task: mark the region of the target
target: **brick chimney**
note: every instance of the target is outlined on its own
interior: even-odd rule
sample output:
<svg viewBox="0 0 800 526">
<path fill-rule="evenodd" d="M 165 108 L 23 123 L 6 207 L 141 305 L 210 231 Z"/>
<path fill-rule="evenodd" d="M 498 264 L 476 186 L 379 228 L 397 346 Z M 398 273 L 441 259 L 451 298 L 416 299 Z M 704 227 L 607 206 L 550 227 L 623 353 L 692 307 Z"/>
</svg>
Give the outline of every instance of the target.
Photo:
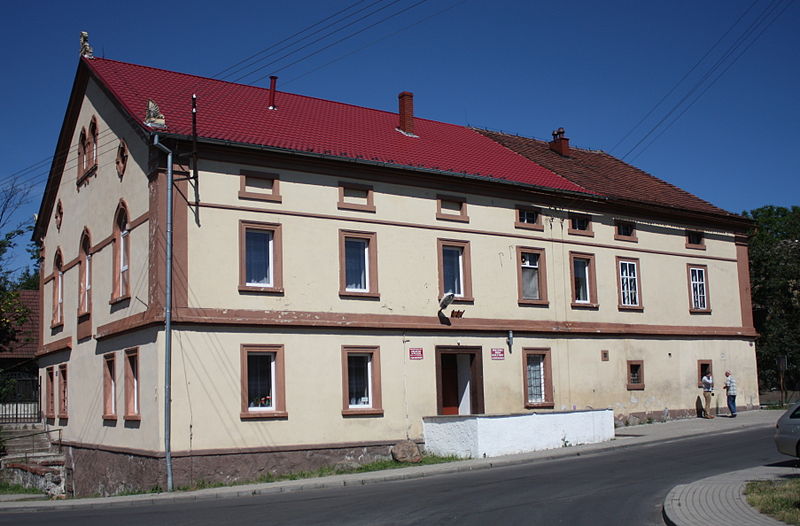
<svg viewBox="0 0 800 526">
<path fill-rule="evenodd" d="M 277 110 L 275 99 L 276 91 L 276 86 L 278 77 L 273 75 L 270 78 L 270 84 L 269 103 L 268 110 Z"/>
<path fill-rule="evenodd" d="M 399 104 L 399 123 L 398 130 L 408 135 L 414 135 L 413 93 L 405 91 L 398 94 Z"/>
<path fill-rule="evenodd" d="M 569 139 L 564 136 L 565 132 L 564 128 L 560 128 L 553 131 L 552 134 L 553 140 L 549 144 L 550 149 L 555 152 L 562 156 L 568 157 L 570 153 Z"/>
</svg>

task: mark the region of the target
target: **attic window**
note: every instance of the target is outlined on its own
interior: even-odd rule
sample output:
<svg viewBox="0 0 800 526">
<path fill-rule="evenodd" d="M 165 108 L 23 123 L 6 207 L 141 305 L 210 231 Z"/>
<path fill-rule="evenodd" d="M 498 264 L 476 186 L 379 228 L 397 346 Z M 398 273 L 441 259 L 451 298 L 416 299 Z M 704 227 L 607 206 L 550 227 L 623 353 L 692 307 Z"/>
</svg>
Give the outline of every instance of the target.
<svg viewBox="0 0 800 526">
<path fill-rule="evenodd" d="M 704 234 L 698 231 L 686 230 L 686 248 L 705 250 Z"/>
<path fill-rule="evenodd" d="M 126 169 L 128 157 L 128 149 L 127 145 L 125 141 L 121 139 L 118 146 L 116 158 L 115 163 L 117 173 L 120 178 L 122 178 Z"/>
<path fill-rule="evenodd" d="M 592 237 L 594 236 L 591 219 L 590 215 L 580 214 L 570 214 L 569 219 L 569 224 L 568 233 L 570 234 L 587 236 Z"/>
<path fill-rule="evenodd" d="M 60 230 L 62 224 L 64 212 L 63 211 L 63 207 L 60 199 L 57 204 L 54 218 L 57 230 L 61 231 Z"/>
<path fill-rule="evenodd" d="M 276 173 L 258 172 L 246 170 L 240 170 L 240 187 L 238 197 L 242 199 L 269 201 L 278 203 L 282 202 L 282 198 L 280 194 L 279 175 Z"/>
<path fill-rule="evenodd" d="M 638 241 L 636 234 L 636 228 L 634 223 L 627 221 L 615 221 L 615 233 L 614 238 L 615 240 L 630 241 L 634 242 Z"/>
<path fill-rule="evenodd" d="M 437 206 L 436 219 L 465 222 L 469 222 L 469 218 L 467 214 L 467 205 L 464 197 L 446 196 L 441 195 L 437 197 Z"/>
<path fill-rule="evenodd" d="M 337 207 L 338 209 L 353 210 L 357 210 L 371 212 L 375 212 L 374 198 L 374 194 L 372 186 L 340 181 L 338 190 L 339 196 Z"/>
<path fill-rule="evenodd" d="M 518 228 L 542 231 L 544 229 L 540 209 L 526 206 L 516 206 L 516 216 L 515 227 Z"/>
</svg>

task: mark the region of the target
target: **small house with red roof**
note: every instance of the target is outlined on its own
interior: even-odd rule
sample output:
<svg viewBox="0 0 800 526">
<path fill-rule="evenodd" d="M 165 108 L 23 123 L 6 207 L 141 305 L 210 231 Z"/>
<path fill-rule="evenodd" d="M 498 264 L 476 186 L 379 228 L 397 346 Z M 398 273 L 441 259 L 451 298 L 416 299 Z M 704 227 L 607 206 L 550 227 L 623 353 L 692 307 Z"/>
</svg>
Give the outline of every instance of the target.
<svg viewBox="0 0 800 526">
<path fill-rule="evenodd" d="M 274 78 L 269 90 L 88 56 L 80 59 L 34 234 L 42 246 L 41 284 L 42 332 L 38 350 L 45 416 L 50 425 L 60 427 L 79 495 L 165 486 L 167 453 L 176 482 L 254 480 L 263 474 L 312 469 L 347 459 L 361 462 L 384 457 L 391 445 L 407 438 L 424 445 L 423 418 L 438 415 L 501 415 L 611 408 L 618 423 L 697 416 L 698 380 L 708 370 L 736 370 L 741 409 L 758 406 L 746 236 L 750 223 L 605 153 L 573 147 L 562 129 L 546 142 L 416 117 L 411 93 L 401 92 L 396 114 L 280 91 Z"/>
</svg>

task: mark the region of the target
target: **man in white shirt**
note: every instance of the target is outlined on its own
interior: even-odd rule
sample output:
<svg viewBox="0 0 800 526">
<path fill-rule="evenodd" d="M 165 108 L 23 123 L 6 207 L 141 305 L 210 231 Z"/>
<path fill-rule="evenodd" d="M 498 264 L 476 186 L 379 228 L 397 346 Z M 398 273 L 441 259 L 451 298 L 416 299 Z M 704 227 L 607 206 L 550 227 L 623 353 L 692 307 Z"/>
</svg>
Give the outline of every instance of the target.
<svg viewBox="0 0 800 526">
<path fill-rule="evenodd" d="M 711 411 L 711 399 L 713 395 L 713 378 L 710 369 L 709 369 L 706 374 L 702 377 L 701 381 L 703 389 L 703 393 L 705 404 L 704 414 L 704 418 L 710 419 L 714 418 Z"/>
<path fill-rule="evenodd" d="M 736 395 L 737 393 L 735 380 L 730 371 L 725 371 L 725 375 L 726 377 L 724 389 L 726 390 L 727 396 L 727 405 L 729 409 L 731 418 L 735 418 L 737 416 L 736 403 Z"/>
</svg>

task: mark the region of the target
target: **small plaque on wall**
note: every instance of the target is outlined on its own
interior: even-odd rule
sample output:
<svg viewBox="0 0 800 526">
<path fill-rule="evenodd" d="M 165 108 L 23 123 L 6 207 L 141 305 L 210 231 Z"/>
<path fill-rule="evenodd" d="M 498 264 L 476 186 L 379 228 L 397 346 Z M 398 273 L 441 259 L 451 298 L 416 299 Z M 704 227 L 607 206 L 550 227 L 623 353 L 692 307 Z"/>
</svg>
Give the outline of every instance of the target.
<svg viewBox="0 0 800 526">
<path fill-rule="evenodd" d="M 504 360 L 505 354 L 505 349 L 503 348 L 492 348 L 491 351 L 491 359 L 494 360 Z"/>
<path fill-rule="evenodd" d="M 422 360 L 423 358 L 423 348 L 409 348 L 409 359 L 412 360 Z"/>
</svg>

